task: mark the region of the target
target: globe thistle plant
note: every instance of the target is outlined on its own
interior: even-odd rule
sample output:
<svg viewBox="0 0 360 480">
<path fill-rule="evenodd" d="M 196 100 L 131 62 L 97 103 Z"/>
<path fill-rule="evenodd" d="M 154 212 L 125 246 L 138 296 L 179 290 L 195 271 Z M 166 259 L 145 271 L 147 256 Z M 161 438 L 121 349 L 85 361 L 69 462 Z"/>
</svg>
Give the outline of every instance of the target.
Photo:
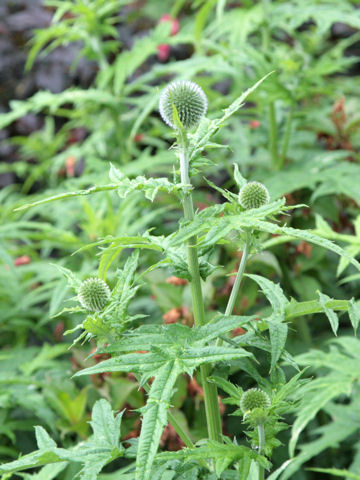
<svg viewBox="0 0 360 480">
<path fill-rule="evenodd" d="M 267 393 L 260 389 L 253 388 L 244 392 L 241 397 L 240 402 L 240 407 L 243 412 L 250 412 L 257 408 L 265 409 L 270 407 L 271 403 L 270 397 Z"/>
<path fill-rule="evenodd" d="M 270 197 L 269 193 L 266 187 L 260 182 L 252 181 L 243 186 L 240 190 L 239 195 L 239 202 L 242 207 L 247 210 L 250 209 L 258 208 L 269 203 Z"/>
<path fill-rule="evenodd" d="M 176 129 L 173 119 L 173 105 L 175 106 L 180 120 L 185 129 L 190 129 L 198 125 L 201 119 L 205 114 L 207 110 L 207 99 L 205 94 L 201 88 L 195 83 L 191 81 L 176 81 L 169 84 L 161 93 L 159 104 L 159 111 L 164 122 L 172 128 Z"/>
<path fill-rule="evenodd" d="M 78 299 L 81 305 L 87 310 L 93 312 L 100 312 L 105 307 L 109 300 L 111 292 L 108 286 L 104 281 L 99 278 L 92 277 L 82 282 L 79 288 L 78 295 Z"/>
</svg>

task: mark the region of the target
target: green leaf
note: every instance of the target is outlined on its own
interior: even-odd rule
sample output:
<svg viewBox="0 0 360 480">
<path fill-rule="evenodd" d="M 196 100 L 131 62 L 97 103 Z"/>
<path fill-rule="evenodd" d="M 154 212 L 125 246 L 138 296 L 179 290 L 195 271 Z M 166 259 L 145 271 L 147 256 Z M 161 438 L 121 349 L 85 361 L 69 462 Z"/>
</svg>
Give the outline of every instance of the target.
<svg viewBox="0 0 360 480">
<path fill-rule="evenodd" d="M 32 203 L 25 204 L 20 207 L 16 208 L 15 211 L 19 211 L 31 208 L 37 206 L 64 199 L 73 197 L 91 195 L 91 194 L 106 191 L 111 191 L 117 189 L 117 185 L 111 184 L 96 186 L 88 188 L 90 189 L 76 191 L 72 192 L 67 192 L 51 196 Z"/>
<path fill-rule="evenodd" d="M 90 423 L 96 441 L 103 445 L 107 445 L 110 449 L 115 448 L 121 449 L 120 440 L 120 429 L 123 412 L 120 413 L 114 418 L 111 406 L 107 400 L 101 399 L 95 403 L 92 413 L 92 419 Z"/>
<path fill-rule="evenodd" d="M 42 427 L 36 427 L 36 436 L 38 443 L 39 450 L 28 455 L 23 456 L 18 460 L 0 466 L 0 473 L 8 473 L 20 471 L 48 464 L 66 461 L 77 462 L 82 464 L 80 475 L 80 480 L 96 480 L 98 474 L 107 463 L 123 455 L 125 450 L 120 443 L 120 431 L 122 412 L 114 418 L 110 405 L 104 398 L 95 403 L 93 410 L 91 425 L 93 429 L 94 435 L 85 442 L 72 449 L 67 450 L 62 448 L 58 448 L 55 443 L 48 435 Z"/>
<path fill-rule="evenodd" d="M 331 299 L 331 298 L 324 294 L 319 291 L 318 290 L 319 300 L 320 298 L 320 303 L 325 313 L 329 320 L 332 329 L 335 335 L 337 335 L 337 331 L 339 326 L 339 321 L 338 317 L 334 311 L 326 305 Z"/>
<path fill-rule="evenodd" d="M 273 311 L 271 315 L 264 320 L 268 323 L 271 347 L 271 362 L 270 371 L 273 371 L 284 349 L 287 337 L 288 327 L 285 323 L 281 323 L 285 320 L 285 313 L 288 302 L 280 286 L 263 277 L 257 275 L 247 274 L 247 276 L 257 282 L 272 305 Z"/>
<path fill-rule="evenodd" d="M 260 84 L 269 76 L 274 72 L 270 72 L 248 89 L 227 108 L 225 109 L 222 117 L 214 120 L 201 123 L 194 135 L 190 135 L 190 141 L 189 152 L 190 162 L 200 155 L 201 153 L 206 147 L 209 142 L 211 137 L 223 126 L 225 122 L 243 106 L 245 100 L 253 91 L 257 89 Z"/>
<path fill-rule="evenodd" d="M 350 472 L 346 470 L 342 470 L 334 468 L 326 468 L 328 469 L 322 468 L 309 468 L 308 470 L 327 474 L 339 477 L 356 480 L 360 480 L 360 475 Z"/>
<path fill-rule="evenodd" d="M 98 364 L 80 371 L 74 374 L 74 377 L 109 372 L 133 372 L 146 373 L 149 377 L 157 371 L 164 363 L 164 359 L 160 357 L 158 353 L 147 353 L 143 354 L 137 353 L 131 353 L 103 361 Z"/>
<path fill-rule="evenodd" d="M 57 447 L 55 442 L 49 435 L 43 427 L 39 426 L 35 426 L 35 432 L 37 444 L 39 450 L 50 450 Z"/>
<path fill-rule="evenodd" d="M 319 300 L 313 300 L 302 302 L 298 302 L 292 298 L 291 301 L 287 306 L 286 311 L 286 318 L 289 319 L 300 317 L 306 315 L 311 315 L 317 313 L 323 312 L 323 308 Z M 346 300 L 342 300 L 330 299 L 327 303 L 328 307 L 334 310 L 343 311 L 348 311 L 350 307 L 350 302 Z"/>
<path fill-rule="evenodd" d="M 285 313 L 286 308 L 289 302 L 285 296 L 280 286 L 262 276 L 251 274 L 247 274 L 246 276 L 254 280 L 261 288 L 263 292 L 271 304 L 274 312 L 276 316 L 283 318 Z"/>
<path fill-rule="evenodd" d="M 237 164 L 234 164 L 234 178 L 236 183 L 237 183 L 239 190 L 245 185 L 246 185 L 247 181 L 241 174 L 239 170 L 239 168 Z"/>
<path fill-rule="evenodd" d="M 60 477 L 57 476 L 66 468 L 67 464 L 67 462 L 62 462 L 55 465 L 47 465 L 44 467 L 38 472 L 31 475 L 29 474 L 20 474 L 24 480 L 52 480 Z"/>
<path fill-rule="evenodd" d="M 232 384 L 232 383 L 225 379 L 217 376 L 212 376 L 207 379 L 211 383 L 215 383 L 216 385 L 227 393 L 231 399 L 233 404 L 239 404 L 243 391 L 243 389 Z"/>
<path fill-rule="evenodd" d="M 172 183 L 166 178 L 147 178 L 143 176 L 139 176 L 131 180 L 111 164 L 110 171 L 110 179 L 117 184 L 117 193 L 122 198 L 126 198 L 131 193 L 138 190 L 143 191 L 146 198 L 154 202 L 155 197 L 160 190 L 168 193 L 177 193 L 183 190 L 190 191 L 193 187 L 190 185 L 186 185 L 179 183 Z"/>
<path fill-rule="evenodd" d="M 60 458 L 56 453 L 52 451 L 47 451 L 39 450 L 29 454 L 23 456 L 18 460 L 0 465 L 0 474 L 12 473 L 49 464 L 60 462 L 64 460 L 64 458 Z"/>
<path fill-rule="evenodd" d="M 270 372 L 272 372 L 276 365 L 284 349 L 287 340 L 288 328 L 287 324 L 283 323 L 273 323 L 269 322 L 269 328 L 271 347 L 271 361 Z"/>
<path fill-rule="evenodd" d="M 170 406 L 170 402 L 176 380 L 181 370 L 179 363 L 175 359 L 164 364 L 158 371 L 154 381 L 151 386 L 146 406 L 142 408 L 143 416 L 142 425 L 137 454 L 135 480 L 149 480 L 151 476 L 151 469 L 156 455 L 162 432 L 167 423 L 167 411 Z"/>
<path fill-rule="evenodd" d="M 360 319 L 360 307 L 358 303 L 355 303 L 354 299 L 349 300 L 349 309 L 348 311 L 350 320 L 354 330 L 355 336 L 359 325 Z"/>
<path fill-rule="evenodd" d="M 219 476 L 224 469 L 231 464 L 242 459 L 249 458 L 256 461 L 265 468 L 269 468 L 270 464 L 266 458 L 260 455 L 253 450 L 244 446 L 235 445 L 231 443 L 222 444 L 215 441 L 208 441 L 207 444 L 193 449 L 186 448 L 175 452 L 163 452 L 158 454 L 157 458 L 162 461 L 177 459 L 184 462 L 193 460 L 206 459 L 215 459 L 217 463 L 218 469 L 217 473 Z"/>
</svg>

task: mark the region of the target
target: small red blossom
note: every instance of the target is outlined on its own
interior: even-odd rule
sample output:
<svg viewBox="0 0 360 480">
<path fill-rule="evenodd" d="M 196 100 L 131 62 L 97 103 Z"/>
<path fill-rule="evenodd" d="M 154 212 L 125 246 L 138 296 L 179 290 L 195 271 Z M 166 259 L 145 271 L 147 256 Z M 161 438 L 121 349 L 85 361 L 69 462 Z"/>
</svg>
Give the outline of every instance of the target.
<svg viewBox="0 0 360 480">
<path fill-rule="evenodd" d="M 258 128 L 261 124 L 260 121 L 256 120 L 251 120 L 253 121 L 250 121 L 249 125 L 250 129 L 254 129 Z"/>
<path fill-rule="evenodd" d="M 164 62 L 169 58 L 170 52 L 170 45 L 166 44 L 161 44 L 157 46 L 158 54 L 158 60 L 162 62 Z"/>
<path fill-rule="evenodd" d="M 70 156 L 66 158 L 65 166 L 66 169 L 66 173 L 68 177 L 74 177 L 75 175 L 76 158 L 74 156 Z"/>
<path fill-rule="evenodd" d="M 137 142 L 141 142 L 144 138 L 144 134 L 142 133 L 137 133 L 134 137 L 134 141 Z"/>
<path fill-rule="evenodd" d="M 182 315 L 182 311 L 181 308 L 173 308 L 163 315 L 163 319 L 165 324 L 170 324 L 175 323 L 180 319 Z"/>
<path fill-rule="evenodd" d="M 166 283 L 178 286 L 183 286 L 188 284 L 188 280 L 174 276 L 172 276 L 166 279 Z"/>
<path fill-rule="evenodd" d="M 17 257 L 14 261 L 14 265 L 17 266 L 27 265 L 27 264 L 31 263 L 31 258 L 27 255 L 22 255 L 24 256 Z"/>
<path fill-rule="evenodd" d="M 170 35 L 172 36 L 176 35 L 179 31 L 179 22 L 177 18 L 175 18 L 168 14 L 163 14 L 160 19 L 158 23 L 171 22 L 171 28 Z"/>
<path fill-rule="evenodd" d="M 179 30 L 179 22 L 177 18 L 172 18 L 169 14 L 165 14 L 160 18 L 159 23 L 170 22 L 171 24 L 171 28 L 170 35 L 173 36 L 177 34 Z M 158 59 L 163 62 L 167 60 L 169 58 L 170 52 L 170 45 L 166 44 L 161 44 L 157 46 L 158 52 Z"/>
</svg>

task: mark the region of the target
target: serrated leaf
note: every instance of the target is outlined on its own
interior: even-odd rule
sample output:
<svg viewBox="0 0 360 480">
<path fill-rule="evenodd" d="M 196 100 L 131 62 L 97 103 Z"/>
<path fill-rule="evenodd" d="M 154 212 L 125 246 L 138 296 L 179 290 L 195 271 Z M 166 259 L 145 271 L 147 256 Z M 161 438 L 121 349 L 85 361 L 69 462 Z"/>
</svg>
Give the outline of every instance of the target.
<svg viewBox="0 0 360 480">
<path fill-rule="evenodd" d="M 111 406 L 108 401 L 104 399 L 100 399 L 94 405 L 92 413 L 92 419 L 90 423 L 96 440 L 100 444 L 106 445 L 110 448 L 121 448 L 120 443 L 120 429 L 123 412 L 120 413 L 114 418 L 113 412 Z"/>
<path fill-rule="evenodd" d="M 162 432 L 167 423 L 167 411 L 170 406 L 170 402 L 174 387 L 177 377 L 181 371 L 178 361 L 174 360 L 166 363 L 160 368 L 150 389 L 146 406 L 142 409 L 143 413 L 142 426 L 139 441 L 137 455 L 135 480 L 149 480 L 151 475 L 151 469 L 156 455 Z"/>
<path fill-rule="evenodd" d="M 110 404 L 106 400 L 102 399 L 95 403 L 93 411 L 93 420 L 91 423 L 94 430 L 94 436 L 74 448 L 67 450 L 63 448 L 58 448 L 55 443 L 48 435 L 42 427 L 36 427 L 36 435 L 39 447 L 39 450 L 24 456 L 18 460 L 0 466 L 0 473 L 8 473 L 20 471 L 48 464 L 58 463 L 63 461 L 80 463 L 83 465 L 80 474 L 80 480 L 96 480 L 98 474 L 107 463 L 123 455 L 124 448 L 120 445 L 120 427 L 122 414 L 118 414 L 114 419 Z"/>
<path fill-rule="evenodd" d="M 285 323 L 281 323 L 285 320 L 285 311 L 288 304 L 289 303 L 284 294 L 280 286 L 263 277 L 257 275 L 247 274 L 247 276 L 257 282 L 271 304 L 273 309 L 273 311 L 271 315 L 265 319 L 268 323 L 271 347 L 271 362 L 270 371 L 273 370 L 281 355 L 285 346 L 288 331 L 288 327 Z"/>
<path fill-rule="evenodd" d="M 149 375 L 154 374 L 164 363 L 164 359 L 157 354 L 149 353 L 139 354 L 141 353 L 132 353 L 102 361 L 98 364 L 80 371 L 74 374 L 74 377 L 78 376 L 95 374 L 107 372 L 137 372 L 146 373 Z"/>
<path fill-rule="evenodd" d="M 355 303 L 354 299 L 349 300 L 349 311 L 348 309 L 349 317 L 356 336 L 356 334 L 360 320 L 360 307 L 358 303 Z"/>
<path fill-rule="evenodd" d="M 327 306 L 329 301 L 331 300 L 331 298 L 324 294 L 319 291 L 318 290 L 319 300 L 320 298 L 320 303 L 326 315 L 329 320 L 331 327 L 335 335 L 337 335 L 337 331 L 339 326 L 339 321 L 338 317 L 334 311 L 330 308 Z"/>
<path fill-rule="evenodd" d="M 58 478 L 58 475 L 66 468 L 67 464 L 67 462 L 62 462 L 60 463 L 51 465 L 47 465 L 44 467 L 38 472 L 30 475 L 31 474 L 20 474 L 24 480 L 52 480 Z"/>
<path fill-rule="evenodd" d="M 226 121 L 242 107 L 245 100 L 253 91 L 257 89 L 266 78 L 274 72 L 270 72 L 248 89 L 227 108 L 224 111 L 222 117 L 205 123 L 200 124 L 198 129 L 195 134 L 190 136 L 190 143 L 189 152 L 190 162 L 198 156 L 206 147 L 209 142 L 211 137 L 224 125 Z"/>
<path fill-rule="evenodd" d="M 269 328 L 271 347 L 271 360 L 270 373 L 274 369 L 284 349 L 287 340 L 288 328 L 287 324 L 283 323 L 273 323 L 269 322 Z"/>
<path fill-rule="evenodd" d="M 57 447 L 55 442 L 49 435 L 43 427 L 39 426 L 35 426 L 35 433 L 37 444 L 39 450 L 50 450 Z"/>
<path fill-rule="evenodd" d="M 271 304 L 273 309 L 274 313 L 280 317 L 283 318 L 286 308 L 289 302 L 285 296 L 280 286 L 262 276 L 251 274 L 247 274 L 246 276 L 254 280 L 261 288 L 263 292 Z"/>
<path fill-rule="evenodd" d="M 208 441 L 207 444 L 193 449 L 186 448 L 175 452 L 163 452 L 158 454 L 157 458 L 162 461 L 176 459 L 181 460 L 184 462 L 188 461 L 208 458 L 211 459 L 220 460 L 227 459 L 228 465 L 243 458 L 249 458 L 254 460 L 265 468 L 269 468 L 270 464 L 266 458 L 253 450 L 244 446 L 237 445 L 226 443 L 227 444 L 222 444 L 215 441 Z"/>
<path fill-rule="evenodd" d="M 234 164 L 234 178 L 239 188 L 239 191 L 245 184 L 246 186 L 247 181 L 241 174 L 239 170 L 239 168 L 237 164 Z"/>
<path fill-rule="evenodd" d="M 102 185 L 91 187 L 85 190 L 80 190 L 72 192 L 68 192 L 62 193 L 45 198 L 34 202 L 25 204 L 15 209 L 14 211 L 19 211 L 56 201 L 79 196 L 85 196 L 100 192 L 107 191 L 112 191 L 117 189 L 117 184 L 108 184 L 106 185 Z"/>
<path fill-rule="evenodd" d="M 117 186 L 117 193 L 122 198 L 126 198 L 131 193 L 135 191 L 143 191 L 145 195 L 149 200 L 154 201 L 155 197 L 160 190 L 169 193 L 177 193 L 185 188 L 187 191 L 192 189 L 192 185 L 184 185 L 180 183 L 172 183 L 166 178 L 147 178 L 143 176 L 139 176 L 134 179 L 130 179 L 123 174 L 122 172 L 112 165 L 111 164 L 110 173 L 111 178 Z"/>
<path fill-rule="evenodd" d="M 216 376 L 212 376 L 208 378 L 209 383 L 214 383 L 228 394 L 234 402 L 234 404 L 238 404 L 240 401 L 243 391 L 241 387 L 237 387 L 227 380 L 223 378 Z"/>
<path fill-rule="evenodd" d="M 286 318 L 290 319 L 307 315 L 311 315 L 317 313 L 323 312 L 323 308 L 319 300 L 313 300 L 302 302 L 298 302 L 292 298 L 291 301 L 286 308 Z M 349 300 L 340 300 L 332 299 L 327 302 L 327 306 L 333 310 L 344 311 L 349 311 Z"/>
<path fill-rule="evenodd" d="M 349 379 L 344 376 L 331 374 L 326 377 L 313 380 L 300 391 L 298 395 L 303 395 L 303 398 L 298 415 L 293 425 L 292 430 L 291 439 L 289 445 L 289 451 L 291 456 L 293 456 L 299 436 L 306 426 L 325 405 L 332 399 L 340 395 L 348 392 L 349 384 Z"/>
</svg>

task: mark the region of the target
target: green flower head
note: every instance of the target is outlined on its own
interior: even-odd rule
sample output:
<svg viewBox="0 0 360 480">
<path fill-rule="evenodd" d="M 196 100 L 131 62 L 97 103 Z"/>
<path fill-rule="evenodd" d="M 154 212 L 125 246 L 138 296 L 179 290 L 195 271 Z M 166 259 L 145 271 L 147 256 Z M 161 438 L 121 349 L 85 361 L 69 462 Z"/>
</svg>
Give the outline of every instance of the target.
<svg viewBox="0 0 360 480">
<path fill-rule="evenodd" d="M 207 110 L 207 99 L 205 94 L 201 88 L 196 83 L 189 81 L 176 81 L 169 84 L 162 92 L 160 96 L 159 109 L 163 121 L 172 128 L 177 129 L 173 121 L 173 105 L 175 106 L 180 120 L 185 129 L 189 129 L 198 125 L 201 119 L 205 114 Z"/>
<path fill-rule="evenodd" d="M 262 390 L 256 388 L 252 388 L 244 392 L 241 397 L 240 402 L 240 407 L 243 412 L 246 413 L 258 408 L 265 409 L 270 407 L 271 403 L 270 397 L 267 393 Z"/>
<path fill-rule="evenodd" d="M 269 193 L 266 187 L 260 182 L 252 181 L 243 186 L 240 190 L 239 195 L 239 202 L 242 207 L 247 210 L 250 209 L 258 208 L 269 203 L 270 199 Z"/>
<path fill-rule="evenodd" d="M 105 306 L 109 301 L 111 292 L 108 286 L 104 281 L 99 278 L 92 277 L 82 282 L 79 288 L 78 295 L 78 299 L 80 303 L 86 310 L 94 312 L 100 312 Z"/>
</svg>

